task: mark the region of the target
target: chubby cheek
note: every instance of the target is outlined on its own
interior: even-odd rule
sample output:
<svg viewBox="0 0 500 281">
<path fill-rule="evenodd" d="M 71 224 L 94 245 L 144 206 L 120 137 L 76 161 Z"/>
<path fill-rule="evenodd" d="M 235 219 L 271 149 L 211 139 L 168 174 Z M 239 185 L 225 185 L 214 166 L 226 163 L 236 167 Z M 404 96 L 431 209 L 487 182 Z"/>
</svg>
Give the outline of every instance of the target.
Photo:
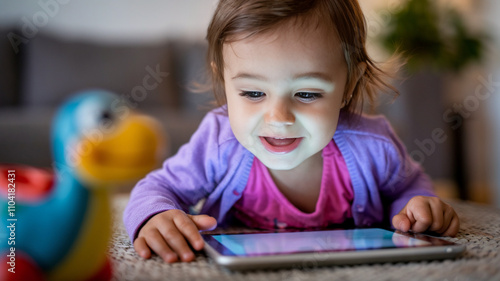
<svg viewBox="0 0 500 281">
<path fill-rule="evenodd" d="M 317 108 L 316 111 L 312 112 L 303 118 L 298 117 L 303 120 L 302 125 L 308 132 L 316 145 L 326 145 L 332 138 L 336 130 L 338 122 L 339 114 L 340 109 L 334 108 L 327 108 L 325 109 Z"/>
<path fill-rule="evenodd" d="M 332 116 L 332 119 L 328 120 L 323 119 L 321 120 L 316 120 L 318 121 L 314 125 L 309 127 L 310 132 L 314 137 L 315 135 L 316 142 L 320 143 L 322 145 L 326 146 L 331 140 L 332 139 L 336 129 L 337 125 L 338 118 L 333 118 Z"/>
<path fill-rule="evenodd" d="M 259 112 L 251 107 L 243 105 L 244 103 L 229 99 L 228 100 L 228 115 L 230 123 L 231 128 L 235 136 L 240 143 L 246 148 L 252 151 L 251 148 L 255 146 L 256 140 L 254 136 L 258 127 L 259 121 Z"/>
</svg>

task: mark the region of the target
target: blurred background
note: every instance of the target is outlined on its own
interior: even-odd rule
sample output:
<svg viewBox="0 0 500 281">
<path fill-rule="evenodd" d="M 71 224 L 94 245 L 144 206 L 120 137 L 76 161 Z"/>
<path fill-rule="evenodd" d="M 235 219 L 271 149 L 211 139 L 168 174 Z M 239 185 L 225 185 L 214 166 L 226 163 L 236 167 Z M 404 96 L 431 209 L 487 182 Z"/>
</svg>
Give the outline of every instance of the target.
<svg viewBox="0 0 500 281">
<path fill-rule="evenodd" d="M 14 1 L 0 0 L 0 162 L 25 164 L 52 168 L 50 149 L 50 123 L 56 108 L 72 93 L 89 88 L 103 88 L 119 93 L 122 103 L 150 114 L 162 123 L 169 136 L 169 154 L 173 154 L 191 135 L 210 106 L 211 94 L 189 91 L 192 81 L 200 81 L 204 73 L 205 53 L 205 32 L 217 0 L 147 0 L 143 1 L 119 0 L 60 0 Z M 420 162 L 433 179 L 439 194 L 444 197 L 462 199 L 500 206 L 500 65 L 500 2 L 493 0 L 360 0 L 368 25 L 368 52 L 378 61 L 384 61 L 397 51 L 407 62 L 400 72 L 402 78 L 392 82 L 402 94 L 396 99 L 382 94 L 375 111 L 388 117 L 414 160 Z"/>
</svg>

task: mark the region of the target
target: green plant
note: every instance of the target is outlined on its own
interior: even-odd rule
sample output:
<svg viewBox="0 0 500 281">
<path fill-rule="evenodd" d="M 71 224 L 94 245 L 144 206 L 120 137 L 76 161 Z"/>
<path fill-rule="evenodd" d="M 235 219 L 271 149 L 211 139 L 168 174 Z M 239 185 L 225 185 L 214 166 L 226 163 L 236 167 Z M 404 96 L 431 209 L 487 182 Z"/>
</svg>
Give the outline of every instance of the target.
<svg viewBox="0 0 500 281">
<path fill-rule="evenodd" d="M 470 63 L 479 61 L 482 57 L 486 36 L 482 33 L 474 34 L 468 30 L 463 17 L 460 13 L 451 8 L 438 7 L 435 0 L 409 0 L 391 15 L 386 31 L 381 36 L 381 43 L 389 52 L 401 54 L 407 61 L 408 69 L 413 72 L 425 67 L 429 67 L 439 70 L 458 72 Z"/>
</svg>

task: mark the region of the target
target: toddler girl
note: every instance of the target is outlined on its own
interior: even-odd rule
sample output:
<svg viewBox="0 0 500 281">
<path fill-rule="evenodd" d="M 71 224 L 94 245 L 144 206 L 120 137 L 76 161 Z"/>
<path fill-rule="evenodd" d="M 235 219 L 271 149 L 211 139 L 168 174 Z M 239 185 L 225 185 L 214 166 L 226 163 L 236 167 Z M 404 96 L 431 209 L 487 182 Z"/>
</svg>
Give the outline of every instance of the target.
<svg viewBox="0 0 500 281">
<path fill-rule="evenodd" d="M 214 228 L 217 224 L 239 221 L 251 227 L 266 228 L 310 228 L 346 225 L 365 227 L 384 224 L 403 231 L 430 232 L 453 236 L 459 231 L 459 220 L 454 210 L 435 196 L 429 179 L 411 159 L 385 119 L 381 117 L 371 117 L 356 113 L 365 97 L 372 98 L 377 90 L 391 87 L 383 82 L 383 73 L 368 56 L 365 47 L 366 29 L 362 12 L 356 0 L 220 0 L 207 33 L 213 89 L 220 107 L 208 113 L 191 139 L 176 155 L 166 160 L 162 169 L 152 172 L 135 186 L 124 215 L 125 225 L 136 250 L 143 258 L 149 258 L 152 250 L 167 262 L 190 261 L 195 257 L 190 247 L 201 251 L 204 243 L 198 231 Z M 187 210 L 202 199 L 206 199 L 199 215 L 186 214 Z"/>
</svg>

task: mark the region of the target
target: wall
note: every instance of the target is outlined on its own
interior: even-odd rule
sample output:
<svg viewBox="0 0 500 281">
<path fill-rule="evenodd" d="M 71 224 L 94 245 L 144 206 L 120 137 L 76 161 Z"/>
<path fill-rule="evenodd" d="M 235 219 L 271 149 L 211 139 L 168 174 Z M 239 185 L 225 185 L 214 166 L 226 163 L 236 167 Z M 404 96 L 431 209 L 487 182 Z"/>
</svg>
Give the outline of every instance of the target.
<svg viewBox="0 0 500 281">
<path fill-rule="evenodd" d="M 216 4 L 216 0 L 147 0 L 143 1 L 125 0 L 54 0 L 20 1 L 0 0 L 0 25 L 22 25 L 25 29 L 24 36 L 28 37 L 35 33 L 33 29 L 40 29 L 67 37 L 75 37 L 108 42 L 125 41 L 160 40 L 167 36 L 173 37 L 204 38 L 206 28 Z"/>
<path fill-rule="evenodd" d="M 494 0 L 488 0 L 484 6 L 486 26 L 489 26 L 492 33 L 492 51 L 494 54 L 489 62 L 487 67 L 489 75 L 492 77 L 491 81 L 492 97 L 487 109 L 488 113 L 488 117 L 491 124 L 491 142 L 489 147 L 491 157 L 489 160 L 489 169 L 493 190 L 494 201 L 496 206 L 500 206 L 500 123 L 500 17 L 498 16 L 500 9 L 500 1 Z"/>
</svg>

